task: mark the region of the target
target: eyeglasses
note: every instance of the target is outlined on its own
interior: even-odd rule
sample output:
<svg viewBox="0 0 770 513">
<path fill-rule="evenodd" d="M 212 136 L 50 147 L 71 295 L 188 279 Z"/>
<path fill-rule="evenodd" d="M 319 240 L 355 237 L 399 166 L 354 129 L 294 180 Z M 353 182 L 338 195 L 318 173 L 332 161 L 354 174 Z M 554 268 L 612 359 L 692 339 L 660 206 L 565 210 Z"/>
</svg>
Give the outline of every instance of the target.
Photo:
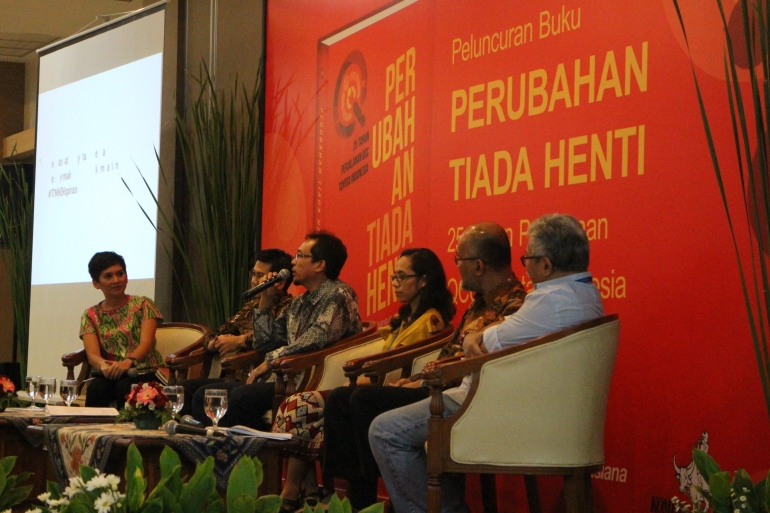
<svg viewBox="0 0 770 513">
<path fill-rule="evenodd" d="M 265 273 L 254 271 L 253 269 L 249 271 L 250 278 L 251 277 L 259 279 L 260 279 L 265 276 Z"/>
<path fill-rule="evenodd" d="M 300 252 L 297 252 L 295 256 L 295 260 L 298 260 L 302 258 L 312 258 L 312 255 L 310 254 L 304 254 Z"/>
<path fill-rule="evenodd" d="M 544 256 L 535 255 L 531 256 L 523 255 L 520 258 L 521 264 L 526 267 L 526 260 L 531 259 L 545 258 L 544 257 Z"/>
<path fill-rule="evenodd" d="M 405 280 L 409 278 L 418 276 L 420 275 L 414 274 L 409 274 L 411 275 L 403 274 L 394 274 L 390 276 L 391 282 L 395 281 L 400 284 L 401 283 Z"/>
<path fill-rule="evenodd" d="M 456 265 L 460 265 L 459 264 L 460 261 L 471 260 L 481 260 L 477 257 L 460 257 L 457 253 L 454 257 L 454 261 Z"/>
</svg>

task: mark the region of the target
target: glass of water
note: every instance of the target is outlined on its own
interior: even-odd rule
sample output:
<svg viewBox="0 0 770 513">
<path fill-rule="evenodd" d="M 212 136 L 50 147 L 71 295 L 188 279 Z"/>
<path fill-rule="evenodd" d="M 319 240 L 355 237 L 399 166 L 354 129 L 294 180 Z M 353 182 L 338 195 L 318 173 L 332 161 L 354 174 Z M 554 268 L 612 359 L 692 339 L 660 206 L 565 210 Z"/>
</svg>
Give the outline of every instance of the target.
<svg viewBox="0 0 770 513">
<path fill-rule="evenodd" d="M 213 426 L 216 430 L 219 421 L 225 414 L 227 410 L 227 390 L 223 389 L 207 389 L 205 392 L 205 414 L 212 420 Z"/>
<path fill-rule="evenodd" d="M 29 409 L 31 410 L 35 410 L 39 409 L 35 406 L 35 399 L 38 389 L 38 385 L 42 377 L 36 376 L 31 375 L 26 377 L 26 390 L 30 396 L 31 402 Z"/>
<path fill-rule="evenodd" d="M 78 395 L 77 389 L 78 389 L 78 380 L 62 380 L 60 383 L 60 395 L 62 399 L 68 407 L 77 399 Z"/>
<path fill-rule="evenodd" d="M 56 395 L 56 378 L 41 378 L 39 382 L 39 393 L 43 398 L 47 407 L 50 399 Z"/>
<path fill-rule="evenodd" d="M 180 412 L 184 405 L 184 387 L 180 386 L 165 386 L 162 390 L 166 395 L 169 399 L 172 410 L 175 415 Z"/>
</svg>

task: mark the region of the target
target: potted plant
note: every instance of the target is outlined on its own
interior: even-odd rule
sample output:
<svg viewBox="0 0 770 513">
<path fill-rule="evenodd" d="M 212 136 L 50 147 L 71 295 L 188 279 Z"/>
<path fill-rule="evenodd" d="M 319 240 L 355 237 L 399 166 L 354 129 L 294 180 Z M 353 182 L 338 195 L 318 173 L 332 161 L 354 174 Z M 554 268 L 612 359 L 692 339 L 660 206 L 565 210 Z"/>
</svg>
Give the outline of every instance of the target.
<svg viewBox="0 0 770 513">
<path fill-rule="evenodd" d="M 163 391 L 161 386 L 155 382 L 143 382 L 134 386 L 126 398 L 125 404 L 116 418 L 116 422 L 127 421 L 133 421 L 137 429 L 148 430 L 158 429 L 163 423 L 171 419 L 173 415 L 169 399 Z"/>
<path fill-rule="evenodd" d="M 16 392 L 16 388 L 13 382 L 6 376 L 0 374 L 0 412 L 4 411 L 9 407 L 15 407 L 21 405 Z"/>
</svg>

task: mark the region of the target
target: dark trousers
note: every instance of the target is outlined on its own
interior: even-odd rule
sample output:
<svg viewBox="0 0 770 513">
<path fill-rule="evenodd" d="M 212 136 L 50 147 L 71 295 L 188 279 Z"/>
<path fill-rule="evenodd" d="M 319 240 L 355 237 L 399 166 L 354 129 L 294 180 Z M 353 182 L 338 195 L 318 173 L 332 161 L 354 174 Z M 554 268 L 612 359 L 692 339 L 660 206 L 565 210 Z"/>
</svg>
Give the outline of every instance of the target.
<svg viewBox="0 0 770 513">
<path fill-rule="evenodd" d="M 349 387 L 341 387 L 332 391 L 326 400 L 324 412 L 324 448 L 323 471 L 325 478 L 343 478 L 350 482 L 350 501 L 354 508 L 361 509 L 375 503 L 377 499 L 377 479 L 380 473 L 370 448 L 368 438 L 369 428 L 374 418 L 385 412 L 423 400 L 429 396 L 429 390 L 425 388 L 409 388 L 382 386 L 359 386 L 353 389 Z"/>
<path fill-rule="evenodd" d="M 219 422 L 219 426 L 230 427 L 236 425 L 242 425 L 256 429 L 269 431 L 271 426 L 262 419 L 265 413 L 272 410 L 274 393 L 274 383 L 256 383 L 247 385 L 239 382 L 225 382 L 203 385 L 194 393 L 192 403 L 192 414 L 195 419 L 207 425 L 213 424 L 205 412 L 205 390 L 210 389 L 224 389 L 228 391 L 228 408 L 226 413 Z"/>
<path fill-rule="evenodd" d="M 183 407 L 179 413 L 180 416 L 188 415 L 192 414 L 192 408 L 193 398 L 198 389 L 206 385 L 218 383 L 224 383 L 224 379 L 220 378 L 201 378 L 199 379 L 188 379 L 179 381 L 176 385 L 184 387 L 184 403 Z"/>
<path fill-rule="evenodd" d="M 116 401 L 116 407 L 121 410 L 125 403 L 125 398 L 131 390 L 131 385 L 142 382 L 156 381 L 154 372 L 138 374 L 135 378 L 128 378 L 124 372 L 122 377 L 116 380 L 109 379 L 103 376 L 94 376 L 93 380 L 88 384 L 86 399 L 86 407 L 109 407 L 113 401 Z"/>
</svg>

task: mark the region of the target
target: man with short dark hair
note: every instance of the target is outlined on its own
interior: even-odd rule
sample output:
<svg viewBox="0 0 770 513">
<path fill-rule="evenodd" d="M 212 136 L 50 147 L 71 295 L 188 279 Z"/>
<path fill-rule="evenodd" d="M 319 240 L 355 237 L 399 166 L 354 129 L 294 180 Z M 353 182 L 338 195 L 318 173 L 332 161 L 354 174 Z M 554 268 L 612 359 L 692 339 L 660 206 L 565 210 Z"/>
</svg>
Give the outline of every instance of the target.
<svg viewBox="0 0 770 513">
<path fill-rule="evenodd" d="M 491 326 L 484 331 L 467 335 L 463 342 L 464 354 L 468 357 L 501 350 L 603 315 L 603 308 L 600 295 L 587 271 L 589 250 L 586 234 L 576 219 L 567 215 L 551 214 L 537 219 L 528 230 L 529 240 L 526 253 L 520 258 L 535 286 L 519 310 L 499 324 Z M 427 469 L 424 445 L 427 439 L 430 398 L 417 403 L 387 412 L 374 419 L 369 430 L 369 441 L 386 485 L 395 510 L 401 512 L 418 512 L 427 510 Z M 469 511 L 463 496 L 464 475 L 445 474 L 442 489 L 442 512 Z M 472 380 L 468 375 L 459 387 L 444 391 L 444 415 L 449 416 L 457 411 L 466 398 Z"/>
<path fill-rule="evenodd" d="M 260 295 L 257 295 L 244 304 L 240 310 L 217 329 L 207 334 L 203 342 L 207 351 L 219 353 L 222 357 L 253 347 L 253 309 L 259 305 Z M 252 287 L 256 286 L 264 276 L 271 272 L 277 273 L 284 269 L 290 270 L 292 257 L 282 249 L 265 249 L 257 252 L 253 268 L 250 272 L 250 281 Z M 223 378 L 206 378 L 182 380 L 177 384 L 184 387 L 187 399 L 179 415 L 185 415 L 192 412 L 192 403 L 197 400 L 203 409 L 203 395 L 196 398 L 195 394 L 199 388 L 209 384 L 225 382 Z M 286 282 L 276 286 L 274 302 L 270 315 L 276 318 L 291 303 L 292 297 L 287 291 L 290 283 Z M 245 382 L 249 368 L 242 373 L 236 373 L 236 382 Z"/>
<path fill-rule="evenodd" d="M 325 231 L 309 233 L 292 261 L 293 283 L 305 287 L 307 291 L 295 298 L 280 315 L 274 317 L 269 314 L 275 302 L 275 292 L 279 283 L 261 293 L 259 303 L 253 313 L 253 349 L 265 353 L 265 361 L 251 372 L 245 385 L 229 383 L 210 385 L 205 388 L 225 388 L 231 391 L 228 403 L 228 411 L 219 424 L 224 426 L 243 425 L 256 428 L 269 429 L 262 421 L 262 415 L 273 407 L 274 383 L 264 382 L 256 383 L 255 379 L 271 374 L 273 361 L 280 357 L 304 353 L 323 348 L 360 331 L 362 327 L 355 290 L 337 278 L 347 259 L 346 248 L 340 239 Z M 204 401 L 197 402 L 198 395 L 206 394 L 201 388 L 196 394 L 193 413 L 197 420 L 210 423 L 202 407 Z M 278 273 L 270 272 L 261 279 L 261 283 L 274 277 Z"/>
</svg>

